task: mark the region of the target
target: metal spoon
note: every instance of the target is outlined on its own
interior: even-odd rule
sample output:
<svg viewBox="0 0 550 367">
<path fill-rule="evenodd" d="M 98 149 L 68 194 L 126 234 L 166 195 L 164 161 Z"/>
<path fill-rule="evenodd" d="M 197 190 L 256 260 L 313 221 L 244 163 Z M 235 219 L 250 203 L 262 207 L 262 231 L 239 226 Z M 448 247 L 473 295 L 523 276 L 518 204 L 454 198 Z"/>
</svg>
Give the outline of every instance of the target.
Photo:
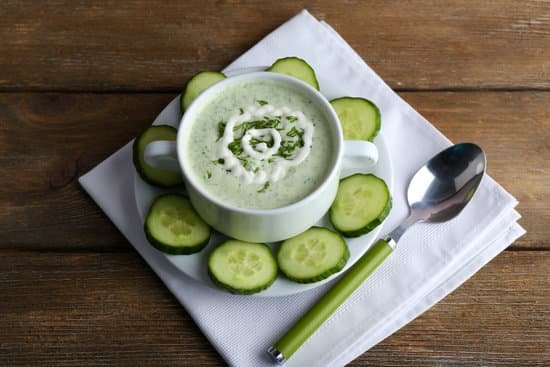
<svg viewBox="0 0 550 367">
<path fill-rule="evenodd" d="M 383 239 L 374 244 L 310 310 L 278 341 L 268 349 L 268 353 L 276 363 L 282 364 L 292 355 L 366 278 L 376 269 L 395 248 L 398 241 L 409 227 L 418 222 L 445 222 L 457 216 L 470 200 L 478 187 L 484 174 L 486 165 L 486 156 L 480 147 L 471 143 L 464 143 L 455 145 L 441 152 L 428 161 L 424 166 L 420 168 L 409 183 L 408 192 L 408 202 L 411 210 L 407 218 Z"/>
</svg>

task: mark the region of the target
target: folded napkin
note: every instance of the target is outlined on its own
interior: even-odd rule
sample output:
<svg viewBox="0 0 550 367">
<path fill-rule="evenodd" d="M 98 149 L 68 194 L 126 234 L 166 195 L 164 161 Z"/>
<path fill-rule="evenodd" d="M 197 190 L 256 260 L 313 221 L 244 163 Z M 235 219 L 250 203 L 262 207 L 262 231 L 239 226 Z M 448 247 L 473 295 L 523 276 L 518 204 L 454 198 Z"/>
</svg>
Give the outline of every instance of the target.
<svg viewBox="0 0 550 367">
<path fill-rule="evenodd" d="M 520 215 L 514 210 L 517 201 L 487 175 L 472 201 L 460 216 L 444 224 L 419 224 L 411 228 L 400 241 L 396 250 L 377 270 L 287 362 L 288 366 L 337 366 L 346 364 L 421 314 L 466 280 L 525 232 L 516 222 Z M 330 283 L 297 295 L 275 298 L 236 296 L 206 287 L 184 275 L 147 243 L 137 211 L 132 187 L 134 172 L 131 159 L 131 147 L 129 143 L 81 178 L 80 183 L 158 275 L 184 307 L 228 364 L 238 366 L 272 366 L 265 351 L 330 287 Z M 319 22 L 306 11 L 303 11 L 269 35 L 230 65 L 229 69 L 271 64 L 276 58 L 293 55 L 304 58 L 314 67 L 321 85 L 338 85 L 338 95 L 326 95 L 330 98 L 345 95 L 363 96 L 372 100 L 380 107 L 383 118 L 382 132 L 389 149 L 394 170 L 393 209 L 384 226 L 383 233 L 387 232 L 405 218 L 407 211 L 405 194 L 409 179 L 428 158 L 451 144 L 445 137 L 387 86 L 363 61 L 340 36 L 325 23 Z"/>
</svg>

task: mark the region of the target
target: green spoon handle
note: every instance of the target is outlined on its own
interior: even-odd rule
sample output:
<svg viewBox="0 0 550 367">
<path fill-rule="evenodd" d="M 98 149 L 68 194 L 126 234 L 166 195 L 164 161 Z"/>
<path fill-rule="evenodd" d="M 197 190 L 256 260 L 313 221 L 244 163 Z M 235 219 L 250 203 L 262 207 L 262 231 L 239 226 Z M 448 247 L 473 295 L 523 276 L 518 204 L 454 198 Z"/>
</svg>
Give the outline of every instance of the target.
<svg viewBox="0 0 550 367">
<path fill-rule="evenodd" d="M 294 353 L 348 297 L 392 252 L 394 246 L 385 240 L 379 240 L 353 265 L 331 289 L 304 315 L 286 333 L 283 337 L 276 342 L 272 348 L 270 348 L 269 353 L 276 361 L 282 364 L 287 359 L 291 357 Z"/>
</svg>

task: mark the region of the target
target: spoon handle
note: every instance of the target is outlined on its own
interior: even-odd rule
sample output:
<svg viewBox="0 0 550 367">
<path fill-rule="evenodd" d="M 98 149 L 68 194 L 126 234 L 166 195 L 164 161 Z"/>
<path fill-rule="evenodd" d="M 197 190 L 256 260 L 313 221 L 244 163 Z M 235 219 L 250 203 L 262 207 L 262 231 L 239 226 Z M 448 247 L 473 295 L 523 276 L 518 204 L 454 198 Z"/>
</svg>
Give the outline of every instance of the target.
<svg viewBox="0 0 550 367">
<path fill-rule="evenodd" d="M 383 240 L 379 240 L 353 265 L 331 289 L 284 334 L 268 351 L 272 358 L 279 364 L 283 364 L 287 359 L 291 357 L 294 353 L 353 292 L 392 252 L 394 247 L 393 244 Z"/>
</svg>

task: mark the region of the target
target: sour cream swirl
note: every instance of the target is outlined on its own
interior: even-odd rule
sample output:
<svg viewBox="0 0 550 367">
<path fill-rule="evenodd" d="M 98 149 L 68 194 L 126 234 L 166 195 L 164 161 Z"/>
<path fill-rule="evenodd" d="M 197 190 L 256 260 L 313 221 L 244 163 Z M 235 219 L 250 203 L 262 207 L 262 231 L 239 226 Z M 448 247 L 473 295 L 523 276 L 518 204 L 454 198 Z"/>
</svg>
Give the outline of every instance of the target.
<svg viewBox="0 0 550 367">
<path fill-rule="evenodd" d="M 290 168 L 303 162 L 308 156 L 311 150 L 314 125 L 301 111 L 292 110 L 286 106 L 278 107 L 268 104 L 261 106 L 251 105 L 240 111 L 235 112 L 227 121 L 222 138 L 218 142 L 218 159 L 222 159 L 224 168 L 229 174 L 240 178 L 241 182 L 248 184 L 263 184 L 267 182 L 274 183 L 286 176 Z M 240 138 L 242 153 L 236 156 L 229 146 L 236 141 L 235 132 L 239 126 L 247 122 L 260 120 L 267 118 L 280 118 L 280 123 L 275 127 L 247 129 Z M 293 148 L 291 156 L 285 158 L 280 154 L 282 146 L 290 141 L 296 142 L 295 136 L 303 142 Z M 265 141 L 252 145 L 251 140 L 255 138 L 268 138 L 272 143 L 270 147 Z M 248 164 L 243 164 L 243 157 L 245 157 Z M 301 131 L 297 137 L 296 131 Z"/>
</svg>

